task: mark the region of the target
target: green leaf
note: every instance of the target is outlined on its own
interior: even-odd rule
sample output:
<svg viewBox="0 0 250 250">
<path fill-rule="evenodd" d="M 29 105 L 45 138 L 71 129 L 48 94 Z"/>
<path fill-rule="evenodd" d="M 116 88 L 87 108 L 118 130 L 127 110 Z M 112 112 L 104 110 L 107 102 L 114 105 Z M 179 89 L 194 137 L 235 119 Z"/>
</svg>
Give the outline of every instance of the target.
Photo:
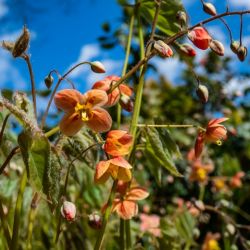
<svg viewBox="0 0 250 250">
<path fill-rule="evenodd" d="M 154 128 L 147 128 L 147 143 L 149 143 L 151 147 L 147 146 L 147 151 L 151 153 L 152 157 L 154 157 L 155 161 L 155 165 L 156 164 L 160 165 L 167 169 L 170 173 L 176 176 L 180 177 L 182 176 L 178 171 L 173 161 L 170 153 L 168 149 L 163 147 L 163 145 L 160 139 L 158 131 Z"/>
<path fill-rule="evenodd" d="M 158 16 L 157 28 L 167 35 L 170 36 L 174 35 L 174 34 L 180 30 L 179 26 L 176 22 L 176 14 L 179 10 L 183 10 L 184 9 L 182 5 L 180 0 L 173 0 L 169 1 L 162 1 L 160 12 Z M 152 23 L 155 12 L 155 1 L 149 0 L 144 0 L 141 2 L 140 9 L 139 7 L 140 14 L 144 20 L 150 24 Z"/>
<path fill-rule="evenodd" d="M 50 161 L 50 144 L 48 140 L 44 135 L 38 134 L 32 134 L 24 130 L 18 137 L 18 141 L 26 168 L 28 177 L 31 184 L 37 191 L 45 190 L 45 186 L 47 183 L 48 172 L 51 166 Z"/>
<path fill-rule="evenodd" d="M 157 130 L 158 132 L 164 148 L 168 149 L 170 153 L 174 154 L 179 158 L 181 159 L 182 157 L 178 146 L 173 139 L 168 129 L 158 128 Z"/>
</svg>

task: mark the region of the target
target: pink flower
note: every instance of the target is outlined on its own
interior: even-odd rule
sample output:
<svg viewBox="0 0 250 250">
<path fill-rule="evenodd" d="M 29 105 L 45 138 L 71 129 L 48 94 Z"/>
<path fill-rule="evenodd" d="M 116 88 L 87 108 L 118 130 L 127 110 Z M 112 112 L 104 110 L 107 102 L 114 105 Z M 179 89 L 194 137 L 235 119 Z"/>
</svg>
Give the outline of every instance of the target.
<svg viewBox="0 0 250 250">
<path fill-rule="evenodd" d="M 83 94 L 73 89 L 66 89 L 58 92 L 55 96 L 54 100 L 57 107 L 65 112 L 65 114 L 60 123 L 60 129 L 62 133 L 68 136 L 71 136 L 75 134 L 85 125 L 91 129 L 96 132 L 105 132 L 110 130 L 112 123 L 112 119 L 108 112 L 101 107 L 106 103 L 108 99 L 107 95 L 104 91 L 100 90 L 91 90 Z"/>
<path fill-rule="evenodd" d="M 61 213 L 64 218 L 69 221 L 73 221 L 75 219 L 76 213 L 76 208 L 74 203 L 68 201 L 64 201 L 62 206 L 61 207 Z"/>
<path fill-rule="evenodd" d="M 212 39 L 211 37 L 205 28 L 201 27 L 197 27 L 195 28 L 189 32 L 188 33 L 188 38 L 192 41 L 194 45 L 200 49 L 205 50 L 209 47 L 210 42 Z"/>
<path fill-rule="evenodd" d="M 159 237 L 161 233 L 160 228 L 160 217 L 157 215 L 149 215 L 142 213 L 140 216 L 141 223 L 140 225 L 140 229 L 142 232 L 146 232 L 147 231 L 153 234 L 154 236 Z"/>
</svg>

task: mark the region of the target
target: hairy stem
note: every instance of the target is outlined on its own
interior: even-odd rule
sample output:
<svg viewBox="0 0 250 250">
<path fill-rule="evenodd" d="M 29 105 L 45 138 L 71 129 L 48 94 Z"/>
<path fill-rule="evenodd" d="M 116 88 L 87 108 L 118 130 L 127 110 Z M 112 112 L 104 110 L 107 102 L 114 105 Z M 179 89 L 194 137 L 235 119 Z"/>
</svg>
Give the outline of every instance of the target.
<svg viewBox="0 0 250 250">
<path fill-rule="evenodd" d="M 9 118 L 11 114 L 10 112 L 9 115 L 8 113 L 4 119 L 0 133 L 0 145 L 1 145 L 4 132 L 5 129 Z"/>
</svg>

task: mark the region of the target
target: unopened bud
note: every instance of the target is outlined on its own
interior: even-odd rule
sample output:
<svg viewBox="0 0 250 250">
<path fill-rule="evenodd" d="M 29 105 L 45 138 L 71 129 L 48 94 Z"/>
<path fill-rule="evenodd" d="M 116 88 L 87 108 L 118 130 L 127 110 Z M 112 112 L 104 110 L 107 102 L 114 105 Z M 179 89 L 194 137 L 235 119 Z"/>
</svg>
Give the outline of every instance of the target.
<svg viewBox="0 0 250 250">
<path fill-rule="evenodd" d="M 159 40 L 155 42 L 154 45 L 154 49 L 158 52 L 160 56 L 165 57 L 171 57 L 173 54 L 173 52 L 171 48 L 165 43 L 161 40 Z"/>
<path fill-rule="evenodd" d="M 177 22 L 178 21 L 181 23 L 186 24 L 187 22 L 187 16 L 185 12 L 183 11 L 178 11 L 176 15 Z"/>
<path fill-rule="evenodd" d="M 205 210 L 205 206 L 202 200 L 196 200 L 195 203 L 195 205 L 199 210 L 204 211 Z"/>
<path fill-rule="evenodd" d="M 96 213 L 92 213 L 94 214 L 90 214 L 89 217 L 88 223 L 90 227 L 97 230 L 101 229 L 102 225 L 102 219 L 100 215 Z"/>
<path fill-rule="evenodd" d="M 76 213 L 76 208 L 74 203 L 66 201 L 64 201 L 62 206 L 61 207 L 61 215 L 68 221 L 73 221 L 75 219 Z"/>
<path fill-rule="evenodd" d="M 238 50 L 240 46 L 240 42 L 236 41 L 232 41 L 230 45 L 230 47 L 233 52 L 233 53 L 237 54 Z"/>
<path fill-rule="evenodd" d="M 243 62 L 245 59 L 247 55 L 247 48 L 243 46 L 240 46 L 237 52 L 237 57 L 238 55 L 239 60 Z"/>
<path fill-rule="evenodd" d="M 51 85 L 52 86 L 54 79 L 50 73 L 47 77 L 46 75 L 46 78 L 44 80 L 45 84 L 48 89 L 50 89 Z"/>
<path fill-rule="evenodd" d="M 217 13 L 216 9 L 214 5 L 210 3 L 205 3 L 204 1 L 203 6 L 203 8 L 204 12 L 205 12 L 210 15 L 214 16 L 218 14 Z"/>
<path fill-rule="evenodd" d="M 1 45 L 2 47 L 12 53 L 15 43 L 14 42 L 4 41 L 3 41 Z"/>
<path fill-rule="evenodd" d="M 121 94 L 120 100 L 119 102 L 122 108 L 127 111 L 130 112 L 132 112 L 133 111 L 134 103 L 131 97 L 127 95 L 123 94 Z"/>
<path fill-rule="evenodd" d="M 207 87 L 204 85 L 199 84 L 199 85 L 196 91 L 197 95 L 201 101 L 202 103 L 206 103 L 207 102 L 209 97 L 209 93 Z"/>
<path fill-rule="evenodd" d="M 196 56 L 196 52 L 192 46 L 188 44 L 182 44 L 180 47 L 181 52 L 182 52 L 186 55 L 192 57 Z"/>
<path fill-rule="evenodd" d="M 228 232 L 232 235 L 234 235 L 236 230 L 234 225 L 230 223 L 226 225 L 226 228 Z"/>
<path fill-rule="evenodd" d="M 21 56 L 27 49 L 29 44 L 30 38 L 30 34 L 26 26 L 24 26 L 22 34 L 20 36 L 16 41 L 14 45 L 14 47 L 12 53 L 13 57 L 16 57 L 14 58 Z"/>
<path fill-rule="evenodd" d="M 210 43 L 210 45 L 209 45 L 211 50 L 217 54 L 217 55 L 222 56 L 224 55 L 224 47 L 222 43 L 216 40 L 212 40 Z"/>
<path fill-rule="evenodd" d="M 193 235 L 195 239 L 198 239 L 200 236 L 200 230 L 198 228 L 194 228 L 193 231 Z"/>
<path fill-rule="evenodd" d="M 96 73 L 105 73 L 106 71 L 104 66 L 101 62 L 97 61 L 92 62 L 90 64 L 91 66 L 91 70 Z"/>
</svg>

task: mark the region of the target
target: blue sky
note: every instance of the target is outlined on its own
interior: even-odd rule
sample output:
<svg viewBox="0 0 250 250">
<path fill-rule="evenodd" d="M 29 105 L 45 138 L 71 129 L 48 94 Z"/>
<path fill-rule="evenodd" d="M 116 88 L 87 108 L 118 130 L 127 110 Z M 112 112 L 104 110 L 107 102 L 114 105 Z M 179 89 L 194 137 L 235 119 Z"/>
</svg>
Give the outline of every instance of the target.
<svg viewBox="0 0 250 250">
<path fill-rule="evenodd" d="M 104 50 L 100 49 L 97 39 L 103 32 L 100 25 L 104 22 L 110 22 L 112 28 L 119 27 L 121 23 L 122 10 L 117 4 L 115 0 L 72 0 L 70 5 L 65 1 L 56 0 L 46 1 L 39 0 L 39 1 L 25 0 L 34 7 L 38 6 L 43 11 L 27 11 L 24 5 L 22 11 L 17 11 L 16 6 L 13 7 L 14 0 L 0 0 L 0 40 L 7 39 L 14 40 L 18 35 L 24 22 L 27 23 L 32 35 L 31 46 L 29 51 L 31 54 L 31 59 L 34 69 L 37 86 L 41 89 L 43 88 L 43 79 L 50 70 L 55 69 L 63 73 L 72 65 L 80 61 L 89 60 L 99 60 L 103 62 L 107 70 L 107 74 L 120 74 L 124 55 L 122 49 L 118 47 L 114 50 Z M 0 88 L 9 88 L 22 90 L 29 89 L 29 80 L 26 66 L 22 60 L 18 59 L 14 60 L 6 51 L 0 50 Z M 180 74 L 179 69 L 186 67 L 175 58 L 168 60 L 164 60 L 157 58 L 152 61 L 158 68 L 160 72 L 171 80 L 175 82 Z M 99 79 L 103 78 L 103 75 L 98 75 L 90 71 L 87 66 L 83 66 L 71 75 L 77 87 L 82 90 L 90 88 L 92 83 Z M 218 40 L 222 41 L 225 45 L 227 55 L 234 56 L 228 47 L 229 39 L 224 26 L 218 21 L 206 26 L 213 37 Z M 199 0 L 183 0 L 184 4 L 190 17 L 190 22 L 193 24 L 209 16 L 201 12 L 201 4 Z M 250 0 L 228 0 L 231 9 L 237 10 L 250 9 Z M 244 16 L 244 43 L 249 49 L 250 41 L 250 17 Z M 234 38 L 238 40 L 239 34 L 239 16 L 227 19 L 233 31 Z M 236 60 L 232 66 L 236 71 L 249 71 L 249 58 L 246 62 L 241 63 Z M 214 4 L 219 12 L 225 12 L 226 1 L 222 0 L 210 0 Z M 238 78 L 231 85 L 231 89 L 238 88 Z M 205 52 L 199 51 L 197 60 L 201 59 Z M 241 86 L 249 85 L 249 82 L 243 82 Z M 66 84 L 61 87 L 67 87 Z"/>
</svg>

